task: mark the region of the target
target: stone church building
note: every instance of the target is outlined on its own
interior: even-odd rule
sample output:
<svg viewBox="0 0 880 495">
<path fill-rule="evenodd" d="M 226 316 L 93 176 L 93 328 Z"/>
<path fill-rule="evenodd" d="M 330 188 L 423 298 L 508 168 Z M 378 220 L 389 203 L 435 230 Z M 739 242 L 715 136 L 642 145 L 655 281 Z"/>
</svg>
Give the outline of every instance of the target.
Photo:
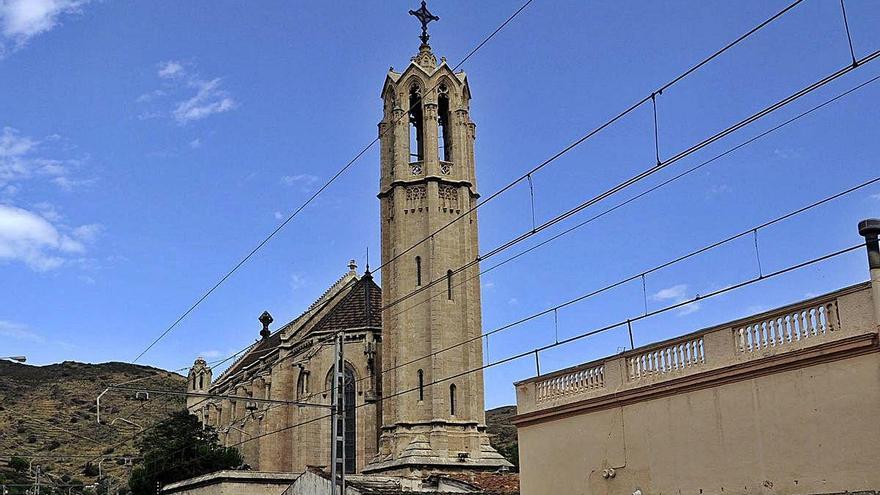
<svg viewBox="0 0 880 495">
<path fill-rule="evenodd" d="M 459 270 L 478 257 L 477 213 L 469 211 L 478 199 L 474 151 L 475 127 L 468 110 L 471 94 L 465 72 L 455 72 L 432 52 L 424 26 L 434 17 L 424 7 L 413 13 L 424 23 L 419 51 L 402 71 L 388 70 L 381 89 L 383 117 L 379 125 L 381 151 L 378 197 L 381 214 L 381 288 L 368 270 L 360 274 L 354 263 L 299 318 L 270 330 L 271 316 L 264 314 L 260 340 L 216 378 L 204 360 L 197 359 L 189 374 L 188 410 L 218 431 L 224 444 L 238 447 L 248 464 L 256 471 L 304 473 L 311 466 L 330 466 L 331 421 L 327 418 L 334 361 L 333 337 L 343 334 L 344 376 L 345 472 L 379 475 L 401 475 L 495 471 L 511 465 L 490 446 L 485 424 L 483 379 L 482 372 L 465 373 L 482 366 L 479 264 Z"/>
</svg>

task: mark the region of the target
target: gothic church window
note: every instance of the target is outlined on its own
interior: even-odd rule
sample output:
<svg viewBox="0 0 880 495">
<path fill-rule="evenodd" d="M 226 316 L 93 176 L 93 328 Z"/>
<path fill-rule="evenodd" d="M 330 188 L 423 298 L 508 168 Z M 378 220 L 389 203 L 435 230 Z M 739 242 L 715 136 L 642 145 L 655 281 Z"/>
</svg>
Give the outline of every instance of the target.
<svg viewBox="0 0 880 495">
<path fill-rule="evenodd" d="M 448 269 L 447 274 L 447 296 L 448 300 L 453 300 L 453 288 L 452 283 L 453 271 Z"/>
<path fill-rule="evenodd" d="M 409 127 L 410 131 L 410 161 L 422 161 L 424 158 L 424 139 L 422 98 L 421 89 L 415 82 L 410 89 Z"/>
<path fill-rule="evenodd" d="M 449 99 L 448 88 L 445 84 L 441 84 L 438 88 L 438 156 L 445 161 L 451 161 L 452 151 L 452 133 L 450 127 L 450 122 Z"/>
<path fill-rule="evenodd" d="M 304 398 L 308 393 L 309 388 L 308 385 L 309 372 L 306 370 L 302 370 L 299 375 L 297 383 L 296 396 L 298 400 Z"/>
<path fill-rule="evenodd" d="M 421 258 L 418 256 L 415 257 L 416 279 L 416 284 L 417 286 L 421 286 Z"/>
<path fill-rule="evenodd" d="M 419 401 L 424 401 L 424 373 L 422 369 L 419 369 L 417 373 L 418 377 L 418 389 Z"/>
<path fill-rule="evenodd" d="M 455 417 L 456 411 L 456 385 L 451 383 L 450 388 L 450 415 Z"/>
</svg>

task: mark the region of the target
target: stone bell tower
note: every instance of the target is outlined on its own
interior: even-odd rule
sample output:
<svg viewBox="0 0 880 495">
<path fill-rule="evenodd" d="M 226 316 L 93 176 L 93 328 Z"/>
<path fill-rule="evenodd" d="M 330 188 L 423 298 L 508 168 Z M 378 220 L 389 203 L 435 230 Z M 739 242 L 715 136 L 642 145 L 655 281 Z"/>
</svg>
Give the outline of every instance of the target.
<svg viewBox="0 0 880 495">
<path fill-rule="evenodd" d="M 470 91 L 465 73 L 453 71 L 442 58 L 439 64 L 428 43 L 427 23 L 436 19 L 423 4 L 419 11 L 409 11 L 423 23 L 420 49 L 402 73 L 389 69 L 381 94 L 385 109 L 379 127 L 381 146 L 381 171 L 379 196 L 381 207 L 381 253 L 383 264 L 396 257 L 382 272 L 383 302 L 391 306 L 383 311 L 383 377 L 382 425 L 379 452 L 363 472 L 404 473 L 474 469 L 495 469 L 511 465 L 491 447 L 485 430 L 483 380 L 482 372 L 465 373 L 482 366 L 480 286 L 477 265 L 460 272 L 456 271 L 479 255 L 476 211 L 443 228 L 473 206 L 477 199 L 474 157 L 475 126 L 469 115 Z M 401 302 L 397 301 L 417 290 L 421 292 Z"/>
<path fill-rule="evenodd" d="M 187 392 L 192 395 L 187 395 L 187 408 L 191 409 L 205 400 L 203 398 L 193 394 L 207 394 L 207 391 L 210 389 L 212 377 L 212 370 L 208 366 L 206 361 L 202 357 L 198 357 L 190 369 L 188 376 Z"/>
</svg>

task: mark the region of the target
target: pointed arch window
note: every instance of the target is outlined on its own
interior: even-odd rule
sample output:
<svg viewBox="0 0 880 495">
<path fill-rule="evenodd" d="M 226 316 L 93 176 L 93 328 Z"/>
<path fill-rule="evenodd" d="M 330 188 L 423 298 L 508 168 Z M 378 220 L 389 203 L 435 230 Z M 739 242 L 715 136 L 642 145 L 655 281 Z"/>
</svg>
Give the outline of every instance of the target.
<svg viewBox="0 0 880 495">
<path fill-rule="evenodd" d="M 450 128 L 450 113 L 449 94 L 448 87 L 444 84 L 440 84 L 438 88 L 438 155 L 442 161 L 451 161 L 452 153 L 452 132 Z"/>
<path fill-rule="evenodd" d="M 417 287 L 422 285 L 421 269 L 421 260 L 420 256 L 416 256 L 415 258 L 416 278 L 416 283 Z"/>
<path fill-rule="evenodd" d="M 449 390 L 450 396 L 450 415 L 455 417 L 456 413 L 456 385 L 451 383 Z"/>
<path fill-rule="evenodd" d="M 192 376 L 192 389 L 195 389 L 196 387 L 196 376 L 194 373 Z"/>
<path fill-rule="evenodd" d="M 415 83 L 410 87 L 409 100 L 410 104 L 409 113 L 410 147 L 410 162 L 421 161 L 424 159 L 424 124 L 421 88 Z"/>
<path fill-rule="evenodd" d="M 417 373 L 418 377 L 418 389 L 419 401 L 424 401 L 424 373 L 422 369 L 419 369 Z"/>
<path fill-rule="evenodd" d="M 203 379 L 204 375 L 200 373 L 198 377 L 199 389 L 202 389 L 204 386 L 204 381 Z"/>
<path fill-rule="evenodd" d="M 298 400 L 302 399 L 308 394 L 309 386 L 308 387 L 309 374 L 310 374 L 308 370 L 302 370 L 299 375 L 297 383 L 296 396 Z"/>
</svg>

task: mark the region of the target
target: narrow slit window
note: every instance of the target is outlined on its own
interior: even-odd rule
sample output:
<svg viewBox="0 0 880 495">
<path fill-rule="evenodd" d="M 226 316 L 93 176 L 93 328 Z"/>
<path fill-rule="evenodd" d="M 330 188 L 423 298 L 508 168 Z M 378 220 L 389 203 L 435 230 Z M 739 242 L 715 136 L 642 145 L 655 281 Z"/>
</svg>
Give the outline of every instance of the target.
<svg viewBox="0 0 880 495">
<path fill-rule="evenodd" d="M 192 388 L 195 389 L 196 387 L 196 375 L 193 375 L 192 378 Z"/>
<path fill-rule="evenodd" d="M 448 270 L 446 275 L 447 287 L 447 296 L 448 300 L 453 300 L 453 291 L 452 280 L 453 274 L 452 270 Z"/>
<path fill-rule="evenodd" d="M 421 286 L 422 284 L 421 279 L 422 281 L 421 272 L 421 258 L 418 256 L 415 257 L 416 271 L 416 282 L 417 286 Z"/>
<path fill-rule="evenodd" d="M 419 401 L 423 401 L 424 399 L 424 374 L 423 370 L 419 369 L 417 373 L 418 375 L 418 387 Z"/>
<path fill-rule="evenodd" d="M 451 416 L 455 416 L 456 412 L 456 385 L 451 383 L 450 388 L 450 412 Z"/>
<path fill-rule="evenodd" d="M 422 161 L 424 157 L 424 131 L 423 126 L 424 122 L 423 115 L 421 90 L 415 83 L 410 90 L 410 108 L 409 112 L 410 142 L 410 162 Z"/>
<path fill-rule="evenodd" d="M 203 388 L 204 384 L 203 380 L 203 376 L 201 373 L 198 378 L 199 385 L 199 389 Z"/>
</svg>

